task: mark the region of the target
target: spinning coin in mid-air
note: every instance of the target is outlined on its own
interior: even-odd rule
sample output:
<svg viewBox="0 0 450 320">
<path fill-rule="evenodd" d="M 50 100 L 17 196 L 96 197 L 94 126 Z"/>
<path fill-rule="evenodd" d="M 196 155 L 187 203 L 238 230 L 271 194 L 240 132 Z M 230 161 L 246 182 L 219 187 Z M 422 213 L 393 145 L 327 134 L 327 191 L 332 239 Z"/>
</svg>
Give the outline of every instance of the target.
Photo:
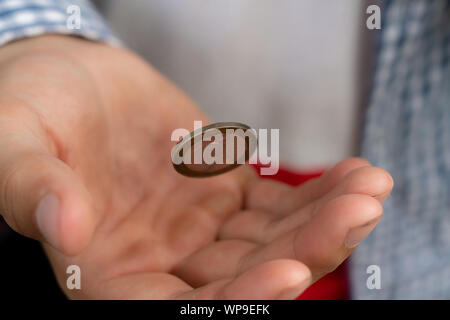
<svg viewBox="0 0 450 320">
<path fill-rule="evenodd" d="M 244 124 L 233 122 L 221 122 L 205 126 L 199 129 L 193 131 L 176 144 L 172 150 L 172 162 L 176 171 L 181 174 L 190 177 L 206 177 L 218 175 L 229 171 L 245 163 L 253 154 L 257 147 L 257 135 L 255 131 L 248 126 Z"/>
</svg>

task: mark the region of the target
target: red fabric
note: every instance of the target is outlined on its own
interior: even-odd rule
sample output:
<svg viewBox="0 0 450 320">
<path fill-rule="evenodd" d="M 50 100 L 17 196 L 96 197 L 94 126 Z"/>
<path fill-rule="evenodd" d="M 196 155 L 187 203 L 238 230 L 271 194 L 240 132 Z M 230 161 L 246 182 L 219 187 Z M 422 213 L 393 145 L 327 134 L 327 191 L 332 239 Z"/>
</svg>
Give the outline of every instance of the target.
<svg viewBox="0 0 450 320">
<path fill-rule="evenodd" d="M 347 269 L 347 263 L 343 262 L 336 270 L 320 279 L 311 286 L 296 299 L 300 300 L 343 300 L 349 298 L 349 287 Z M 275 175 L 271 176 L 263 176 L 261 177 L 280 181 L 296 187 L 312 178 L 320 176 L 323 172 L 323 170 L 312 172 L 297 172 L 284 168 L 280 168 L 279 172 Z M 260 166 L 254 166 L 258 169 Z"/>
</svg>

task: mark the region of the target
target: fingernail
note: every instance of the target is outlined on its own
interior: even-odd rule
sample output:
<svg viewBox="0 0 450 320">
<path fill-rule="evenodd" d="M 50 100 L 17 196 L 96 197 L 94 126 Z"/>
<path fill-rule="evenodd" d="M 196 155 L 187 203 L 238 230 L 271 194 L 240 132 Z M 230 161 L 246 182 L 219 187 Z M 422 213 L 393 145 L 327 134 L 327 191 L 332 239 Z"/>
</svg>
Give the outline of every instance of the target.
<svg viewBox="0 0 450 320">
<path fill-rule="evenodd" d="M 52 194 L 46 194 L 40 201 L 36 209 L 35 213 L 37 225 L 42 235 L 47 242 L 55 248 L 59 248 L 59 231 L 60 215 L 59 211 L 60 207 L 59 199 L 56 195 Z"/>
<path fill-rule="evenodd" d="M 353 228 L 349 231 L 344 242 L 344 245 L 348 248 L 353 248 L 357 246 L 365 237 L 367 237 L 381 217 L 378 217 L 359 227 Z"/>
</svg>

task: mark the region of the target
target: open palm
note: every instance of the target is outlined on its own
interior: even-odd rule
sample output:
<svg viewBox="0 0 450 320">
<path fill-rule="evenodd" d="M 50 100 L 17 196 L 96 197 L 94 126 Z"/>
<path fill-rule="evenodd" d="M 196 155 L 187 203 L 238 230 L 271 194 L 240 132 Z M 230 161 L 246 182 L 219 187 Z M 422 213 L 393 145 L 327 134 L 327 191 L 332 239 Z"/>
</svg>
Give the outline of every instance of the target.
<svg viewBox="0 0 450 320">
<path fill-rule="evenodd" d="M 221 176 L 204 179 L 186 178 L 176 173 L 170 161 L 171 133 L 176 128 L 192 129 L 194 119 L 208 121 L 195 105 L 177 89 L 143 61 L 127 51 L 71 38 L 48 36 L 9 45 L 0 52 L 0 60 L 9 62 L 0 64 L 0 151 L 0 210 L 10 226 L 20 233 L 42 241 L 61 287 L 72 298 L 205 299 L 293 299 L 320 277 L 337 267 L 375 226 L 382 214 L 381 204 L 392 189 L 392 179 L 384 170 L 373 167 L 365 160 L 354 158 L 343 161 L 321 177 L 296 188 L 258 178 L 251 168 L 243 167 Z M 82 290 L 68 290 L 66 286 L 66 267 L 75 264 L 81 268 Z"/>
</svg>

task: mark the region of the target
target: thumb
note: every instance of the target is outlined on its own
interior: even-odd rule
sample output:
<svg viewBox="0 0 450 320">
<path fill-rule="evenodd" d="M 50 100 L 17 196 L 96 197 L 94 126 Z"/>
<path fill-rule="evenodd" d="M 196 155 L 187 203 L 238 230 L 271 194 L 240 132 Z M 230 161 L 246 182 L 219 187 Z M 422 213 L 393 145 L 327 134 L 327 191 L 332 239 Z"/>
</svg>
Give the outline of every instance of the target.
<svg viewBox="0 0 450 320">
<path fill-rule="evenodd" d="M 0 133 L 0 212 L 10 227 L 21 234 L 47 243 L 64 254 L 74 255 L 80 252 L 89 242 L 93 234 L 97 220 L 91 205 L 89 194 L 80 179 L 70 167 L 62 161 L 50 154 L 43 145 L 35 142 L 25 144 L 22 132 L 18 143 L 11 144 L 10 136 Z"/>
</svg>

